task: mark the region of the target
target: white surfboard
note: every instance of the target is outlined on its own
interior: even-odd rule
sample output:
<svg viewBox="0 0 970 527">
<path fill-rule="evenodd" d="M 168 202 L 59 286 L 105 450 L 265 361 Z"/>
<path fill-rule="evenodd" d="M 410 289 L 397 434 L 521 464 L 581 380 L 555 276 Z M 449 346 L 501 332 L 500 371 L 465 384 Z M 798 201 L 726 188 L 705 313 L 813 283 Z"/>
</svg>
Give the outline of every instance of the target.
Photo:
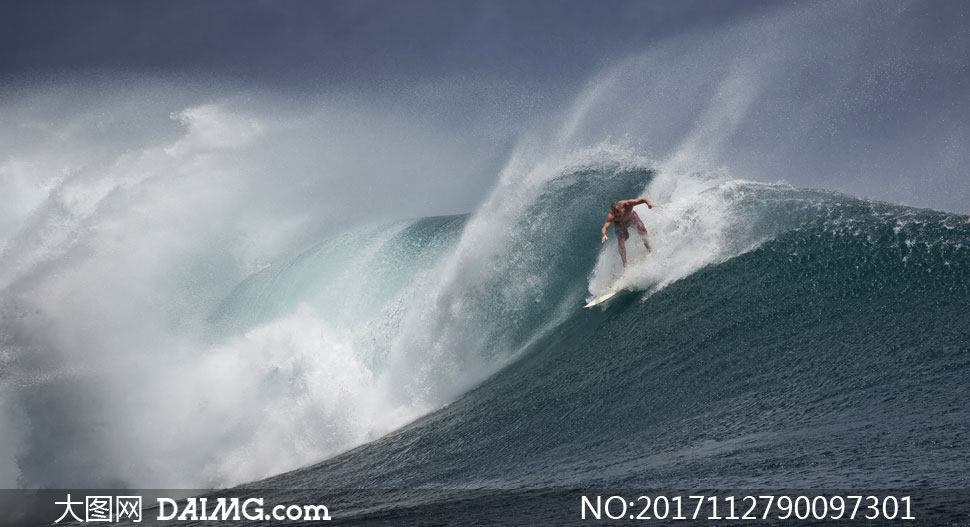
<svg viewBox="0 0 970 527">
<path fill-rule="evenodd" d="M 584 307 L 586 308 L 590 308 L 603 303 L 607 301 L 624 290 L 628 284 L 623 279 L 623 275 L 614 278 L 607 288 L 600 293 L 591 298 Z"/>
<path fill-rule="evenodd" d="M 601 304 L 609 300 L 632 285 L 629 280 L 625 279 L 625 267 L 619 276 L 614 276 L 609 286 L 600 293 L 596 295 L 586 303 L 585 308 L 590 308 Z"/>
<path fill-rule="evenodd" d="M 584 307 L 586 308 L 590 308 L 603 303 L 610 299 L 622 291 L 622 288 L 611 288 L 605 292 L 591 299 Z"/>
</svg>

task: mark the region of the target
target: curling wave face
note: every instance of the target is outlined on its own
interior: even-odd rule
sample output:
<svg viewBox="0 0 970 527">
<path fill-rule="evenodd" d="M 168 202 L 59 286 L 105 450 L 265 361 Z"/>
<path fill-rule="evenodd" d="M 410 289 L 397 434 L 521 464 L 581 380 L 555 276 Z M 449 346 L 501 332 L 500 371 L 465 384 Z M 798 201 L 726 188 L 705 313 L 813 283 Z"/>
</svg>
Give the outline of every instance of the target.
<svg viewBox="0 0 970 527">
<path fill-rule="evenodd" d="M 970 229 L 964 217 L 856 199 L 835 193 L 732 181 L 719 184 L 663 212 L 671 217 L 644 216 L 657 235 L 657 251 L 639 265 L 634 293 L 615 299 L 604 309 L 584 310 L 575 305 L 557 327 L 529 344 L 519 359 L 455 402 L 382 439 L 318 465 L 269 480 L 269 485 L 344 488 L 495 488 L 550 487 L 753 488 L 937 487 L 967 484 L 967 475 L 961 471 L 970 431 L 967 334 L 970 329 L 965 308 L 970 297 Z M 721 243 L 704 264 L 668 275 L 669 260 L 697 262 L 680 250 L 695 254 L 710 241 L 691 247 L 676 234 L 709 225 L 709 215 L 696 213 L 709 202 L 732 212 Z M 612 251 L 608 246 L 597 263 L 549 269 L 566 281 L 596 272 Z"/>
<path fill-rule="evenodd" d="M 968 299 L 970 233 L 959 217 L 821 192 L 714 177 L 659 175 L 648 161 L 605 147 L 575 153 L 556 165 L 533 165 L 496 189 L 474 215 L 433 217 L 356 228 L 246 277 L 197 321 L 203 332 L 172 335 L 114 368 L 98 363 L 84 367 L 66 354 L 54 369 L 25 368 L 22 350 L 40 316 L 27 312 L 5 316 L 6 393 L 34 405 L 58 405 L 80 393 L 78 412 L 87 423 L 32 423 L 37 434 L 61 427 L 94 443 L 96 454 L 115 441 L 140 447 L 122 470 L 97 472 L 98 480 L 219 487 L 292 469 L 366 443 L 364 447 L 274 481 L 286 487 L 294 476 L 318 486 L 531 486 L 609 483 L 700 484 L 692 474 L 706 473 L 704 484 L 862 485 L 886 477 L 905 483 L 957 481 L 950 464 L 967 436 L 964 387 L 966 322 L 958 315 Z M 643 213 L 655 251 L 637 257 L 624 276 L 630 293 L 593 312 L 581 309 L 584 297 L 620 270 L 614 242 L 600 248 L 597 234 L 610 200 L 640 195 L 644 189 L 660 207 Z M 38 480 L 64 476 L 43 458 L 45 443 L 23 449 L 19 462 Z M 879 463 L 895 455 L 916 458 L 918 448 L 930 464 L 920 469 Z M 886 444 L 886 452 L 860 463 L 859 444 Z M 108 414 L 129 416 L 142 412 L 152 419 L 128 419 L 104 428 Z M 792 448 L 800 455 L 781 471 L 777 459 Z M 111 346 L 111 334 L 96 341 Z"/>
</svg>

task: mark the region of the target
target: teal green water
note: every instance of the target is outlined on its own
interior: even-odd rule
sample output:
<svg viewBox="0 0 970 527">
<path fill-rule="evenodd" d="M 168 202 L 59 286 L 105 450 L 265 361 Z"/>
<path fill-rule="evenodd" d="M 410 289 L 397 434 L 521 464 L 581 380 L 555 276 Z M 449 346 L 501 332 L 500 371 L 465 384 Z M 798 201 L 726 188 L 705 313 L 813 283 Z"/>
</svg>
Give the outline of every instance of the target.
<svg viewBox="0 0 970 527">
<path fill-rule="evenodd" d="M 551 335 L 532 346 L 524 357 L 455 403 L 386 438 L 310 469 L 330 485 L 411 487 L 416 485 L 507 487 L 611 485 L 647 485 L 655 487 L 742 486 L 813 487 L 966 485 L 970 434 L 967 378 L 970 373 L 970 228 L 951 215 L 805 192 L 804 197 L 824 201 L 819 213 L 746 254 L 706 268 L 648 297 L 628 292 L 601 311 L 579 309 Z"/>
<path fill-rule="evenodd" d="M 959 462 L 969 450 L 970 413 L 966 407 L 970 333 L 967 310 L 970 291 L 970 229 L 959 216 L 872 202 L 824 192 L 752 185 L 741 203 L 771 236 L 751 251 L 704 268 L 652 294 L 629 291 L 600 310 L 576 309 L 551 332 L 534 341 L 518 360 L 446 408 L 384 438 L 319 466 L 333 485 L 447 485 L 522 486 L 608 482 L 733 485 L 941 484 L 967 480 Z M 540 293 L 552 303 L 584 285 L 596 259 L 593 251 L 565 252 L 589 235 L 578 226 L 596 224 L 601 212 L 591 207 L 582 215 L 583 173 L 545 195 L 565 205 L 560 217 L 536 222 L 534 235 L 552 248 L 517 256 L 505 279 L 541 260 L 549 279 Z M 465 217 L 425 219 L 398 231 L 388 244 L 398 251 L 413 251 L 405 277 L 451 245 Z M 488 305 L 480 324 L 496 324 L 506 340 L 524 343 L 548 317 L 538 308 L 500 305 L 500 288 L 486 281 L 475 301 Z M 327 256 L 341 241 L 315 248 L 292 265 L 312 265 L 324 291 L 335 272 Z M 293 297 L 272 285 L 279 272 L 259 287 L 245 283 L 239 297 L 249 306 L 267 289 L 282 298 Z M 391 292 L 406 282 L 399 272 L 372 268 L 368 278 Z M 287 284 L 305 291 L 309 284 Z M 539 199 L 536 212 L 548 205 Z"/>
<path fill-rule="evenodd" d="M 276 488 L 395 489 L 463 488 L 516 489 L 612 487 L 631 488 L 930 488 L 967 486 L 970 445 L 970 320 L 970 226 L 963 217 L 852 198 L 834 193 L 743 182 L 715 192 L 730 193 L 733 222 L 720 231 L 722 253 L 663 287 L 648 283 L 623 293 L 600 309 L 582 310 L 583 293 L 598 264 L 599 204 L 611 195 L 633 192 L 652 172 L 618 170 L 605 179 L 595 171 L 572 172 L 546 186 L 512 227 L 516 241 L 460 294 L 481 331 L 476 352 L 506 357 L 505 366 L 446 406 L 390 434 L 324 462 L 254 484 Z M 297 299 L 347 286 L 332 277 L 358 275 L 361 269 L 332 259 L 348 241 L 337 239 L 314 248 L 283 269 L 264 272 L 242 285 L 223 307 L 222 315 L 244 312 L 251 322 L 290 310 Z M 370 269 L 367 280 L 389 295 L 404 290 L 421 271 L 450 254 L 476 219 L 460 216 L 419 220 L 386 231 L 381 251 L 398 251 L 400 265 Z M 523 281 L 538 272 L 546 278 L 535 282 L 534 303 L 512 302 Z M 364 298 L 364 311 L 380 310 L 386 300 Z M 293 283 L 293 276 L 314 276 L 318 283 Z M 362 309 L 352 305 L 340 308 L 353 315 Z M 263 306 L 250 312 L 240 306 Z"/>
</svg>

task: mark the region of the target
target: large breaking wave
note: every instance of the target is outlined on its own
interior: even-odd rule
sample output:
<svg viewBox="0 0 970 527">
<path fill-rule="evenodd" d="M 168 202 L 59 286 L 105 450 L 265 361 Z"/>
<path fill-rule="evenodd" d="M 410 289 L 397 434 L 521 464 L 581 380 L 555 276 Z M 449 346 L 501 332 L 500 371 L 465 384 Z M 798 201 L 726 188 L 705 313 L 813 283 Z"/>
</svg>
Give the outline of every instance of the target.
<svg viewBox="0 0 970 527">
<path fill-rule="evenodd" d="M 201 105 L 194 94 L 153 105 L 157 85 L 84 108 L 74 118 L 45 119 L 18 109 L 5 140 L 37 139 L 6 151 L 0 168 L 0 483 L 7 486 L 217 487 L 245 482 L 330 459 L 278 482 L 342 486 L 549 486 L 611 482 L 662 485 L 859 485 L 882 481 L 928 486 L 966 481 L 955 469 L 967 448 L 966 375 L 968 226 L 957 216 L 765 182 L 817 173 L 822 182 L 854 175 L 850 189 L 873 191 L 885 165 L 906 163 L 905 174 L 936 171 L 963 175 L 966 164 L 949 145 L 960 143 L 964 128 L 941 128 L 914 146 L 906 138 L 866 135 L 843 121 L 864 122 L 875 105 L 881 118 L 903 123 L 915 115 L 903 105 L 879 106 L 921 86 L 920 76 L 898 75 L 892 52 L 844 45 L 893 34 L 906 10 L 845 3 L 827 12 L 799 8 L 708 35 L 674 38 L 597 75 L 556 122 L 518 140 L 503 169 L 486 173 L 494 188 L 463 211 L 439 205 L 482 180 L 487 134 L 464 143 L 459 129 L 430 126 L 409 109 L 395 113 L 325 98 L 314 113 L 228 97 Z M 628 292 L 598 310 L 583 311 L 582 302 L 620 273 L 614 241 L 601 248 L 598 233 L 610 201 L 647 194 L 660 207 L 642 211 L 655 249 L 647 256 L 631 243 L 632 263 L 624 278 Z M 967 107 L 942 104 L 931 113 L 960 119 Z M 808 49 L 800 44 L 827 27 L 835 33 Z M 46 92 L 24 108 L 65 96 Z M 810 96 L 796 79 L 815 79 Z"/>
</svg>

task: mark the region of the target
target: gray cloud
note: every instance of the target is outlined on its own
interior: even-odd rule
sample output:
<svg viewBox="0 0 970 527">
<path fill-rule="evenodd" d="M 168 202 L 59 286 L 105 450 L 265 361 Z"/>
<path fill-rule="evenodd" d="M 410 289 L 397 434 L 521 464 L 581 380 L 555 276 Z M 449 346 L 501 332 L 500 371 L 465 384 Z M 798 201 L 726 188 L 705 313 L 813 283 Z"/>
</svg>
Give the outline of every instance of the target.
<svg viewBox="0 0 970 527">
<path fill-rule="evenodd" d="M 561 80 L 585 75 L 593 65 L 689 27 L 717 23 L 761 8 L 769 2 L 709 2 L 698 0 L 679 2 L 584 1 L 534 2 L 493 1 L 476 3 L 420 0 L 405 2 L 367 0 L 341 2 L 236 0 L 192 1 L 102 1 L 81 3 L 43 0 L 0 5 L 0 72 L 9 75 L 27 72 L 94 69 L 148 73 L 237 76 L 274 85 L 340 85 L 377 82 L 388 77 L 422 78 L 428 75 L 472 74 L 498 78 L 547 77 Z"/>
</svg>

